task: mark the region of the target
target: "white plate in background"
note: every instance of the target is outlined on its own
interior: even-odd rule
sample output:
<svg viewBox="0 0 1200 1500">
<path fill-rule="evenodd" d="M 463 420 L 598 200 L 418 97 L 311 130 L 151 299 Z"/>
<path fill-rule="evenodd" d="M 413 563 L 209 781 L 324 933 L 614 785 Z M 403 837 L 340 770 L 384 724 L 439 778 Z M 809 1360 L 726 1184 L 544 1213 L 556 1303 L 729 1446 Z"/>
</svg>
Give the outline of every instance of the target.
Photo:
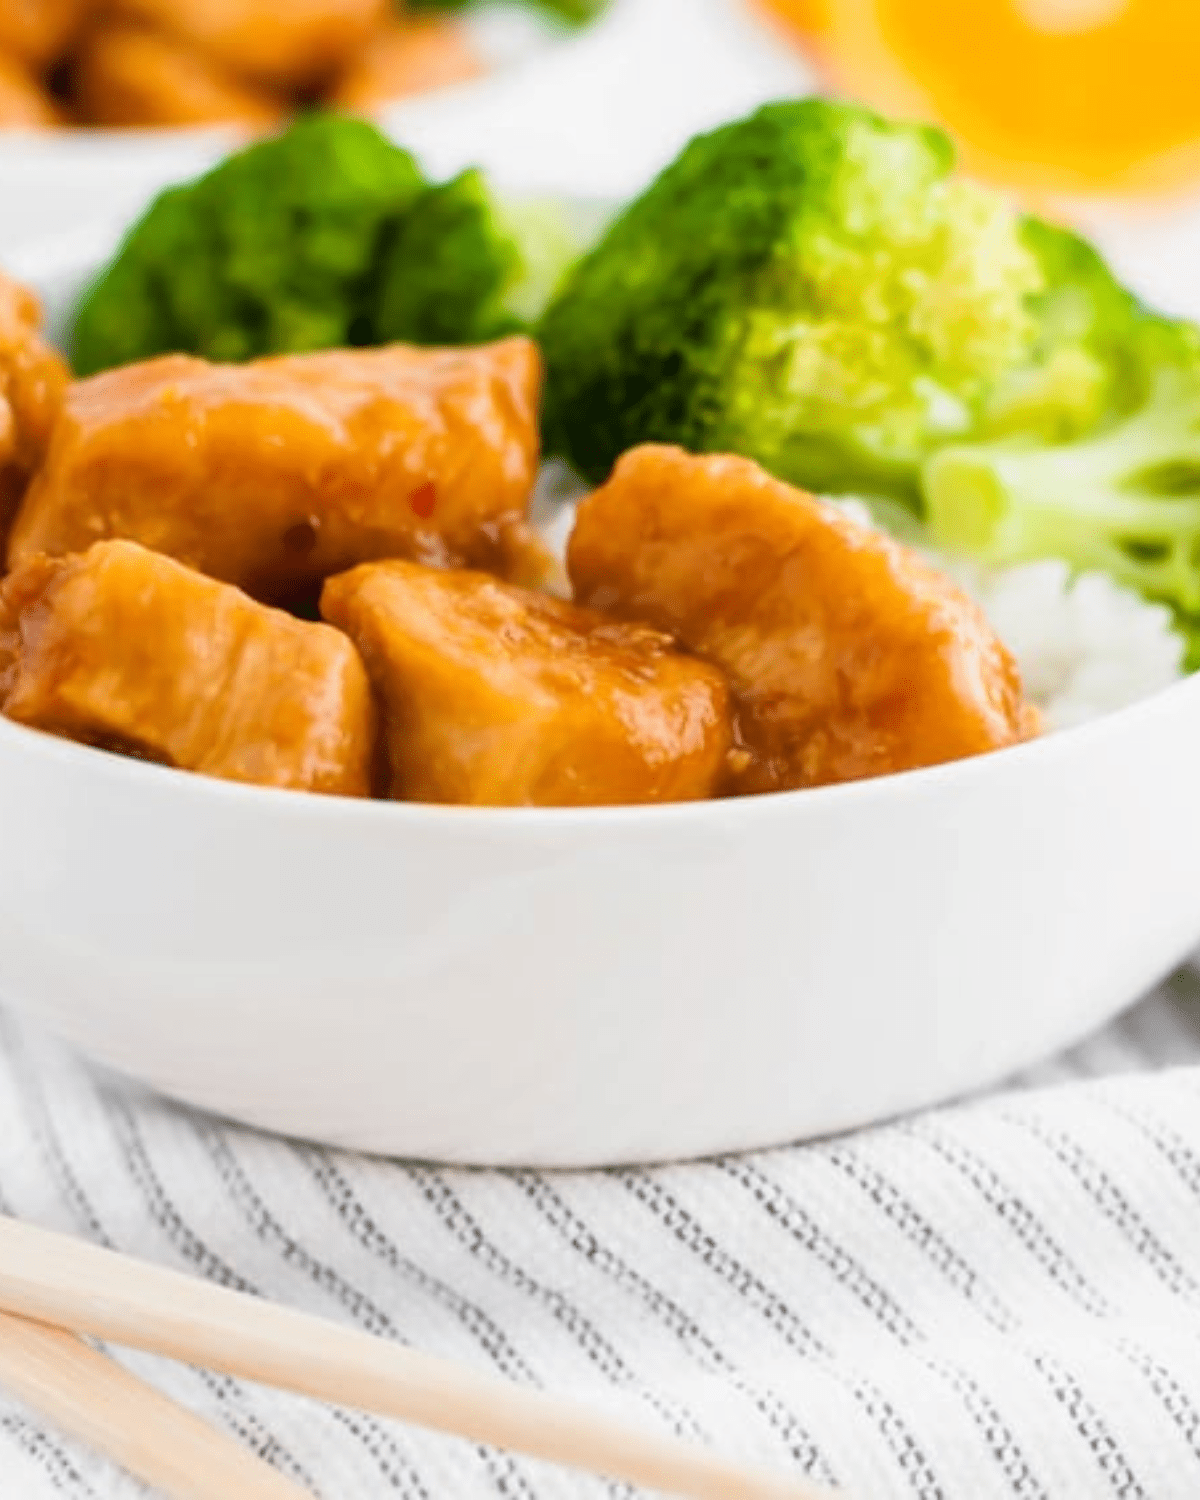
<svg viewBox="0 0 1200 1500">
<path fill-rule="evenodd" d="M 746 112 L 767 99 L 810 90 L 812 76 L 795 53 L 751 13 L 748 0 L 614 0 L 610 11 L 588 29 L 564 39 L 536 45 L 536 31 L 494 11 L 480 19 L 487 46 L 506 64 L 478 81 L 414 98 L 384 112 L 385 127 L 438 177 L 478 163 L 505 182 L 598 196 L 622 196 L 632 191 L 669 160 L 692 133 Z M 229 130 L 79 130 L 35 133 L 0 131 L 0 261 L 6 262 L 17 248 L 86 224 L 129 223 L 162 187 L 196 176 L 217 161 L 241 138 Z"/>
</svg>

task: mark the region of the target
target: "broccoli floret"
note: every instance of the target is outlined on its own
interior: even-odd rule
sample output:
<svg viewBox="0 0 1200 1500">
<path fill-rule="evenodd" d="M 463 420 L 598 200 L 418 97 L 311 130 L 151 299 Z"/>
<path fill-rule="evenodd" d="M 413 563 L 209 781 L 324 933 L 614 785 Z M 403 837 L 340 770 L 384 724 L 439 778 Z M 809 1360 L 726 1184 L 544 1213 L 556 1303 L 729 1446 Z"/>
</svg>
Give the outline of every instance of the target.
<svg viewBox="0 0 1200 1500">
<path fill-rule="evenodd" d="M 86 293 L 76 313 L 71 348 L 75 368 L 80 375 L 170 350 L 193 352 L 216 360 L 235 361 L 267 353 L 303 351 L 362 341 L 375 266 L 385 237 L 426 185 L 412 158 L 364 121 L 325 114 L 303 117 L 284 134 L 254 145 L 228 159 L 199 181 L 164 193 L 129 234 L 115 260 Z"/>
<path fill-rule="evenodd" d="M 549 445 L 592 479 L 602 478 L 619 452 L 644 440 L 673 441 L 698 452 L 726 449 L 754 457 L 782 477 L 823 492 L 870 492 L 915 497 L 919 464 L 932 448 L 974 430 L 1001 378 L 1037 358 L 1039 327 L 1033 300 L 1045 287 L 1040 259 L 1022 234 L 1022 222 L 1000 196 L 952 177 L 954 154 L 949 138 L 935 129 L 889 122 L 863 108 L 811 99 L 774 105 L 692 142 L 575 269 L 539 329 L 548 363 L 547 434 Z"/>
<path fill-rule="evenodd" d="M 1151 370 L 1160 356 L 1147 342 L 1148 319 L 1137 299 L 1117 281 L 1096 250 L 1077 234 L 1030 216 L 1021 223 L 1021 238 L 1038 260 L 1042 285 L 1027 301 L 1036 323 L 1036 340 L 1026 362 L 1000 376 L 980 415 L 979 437 L 1021 433 L 1051 441 L 1064 441 L 1094 430 L 1111 418 L 1134 408 L 1147 394 Z"/>
<path fill-rule="evenodd" d="M 519 207 L 502 205 L 492 194 L 481 171 L 472 168 L 446 183 L 427 190 L 403 219 L 380 267 L 374 329 L 377 339 L 432 344 L 477 343 L 527 329 L 540 314 L 579 246 L 563 210 L 551 201 L 528 202 Z"/>
<path fill-rule="evenodd" d="M 1159 358 L 1141 404 L 1088 437 L 1065 443 L 1041 443 L 1025 438 L 951 446 L 930 458 L 923 480 L 929 530 L 936 544 L 998 565 L 1051 556 L 1062 558 L 1078 570 L 1100 570 L 1152 600 L 1168 603 L 1176 612 L 1184 636 L 1200 643 L 1200 343 L 1192 327 L 1146 318 L 1140 334 L 1144 359 Z"/>
<path fill-rule="evenodd" d="M 1015 212 L 1002 196 L 953 176 L 953 147 L 940 131 L 887 121 L 865 109 L 817 100 L 767 106 L 749 118 L 694 140 L 581 263 L 543 319 L 541 335 L 548 362 L 548 444 L 594 480 L 603 477 L 618 453 L 639 440 L 673 441 L 695 450 L 729 449 L 753 457 L 786 479 L 823 492 L 872 492 L 917 501 L 920 463 L 940 445 L 974 436 L 1028 431 L 1053 439 L 1082 435 L 1134 403 L 1145 384 L 1135 334 L 1142 312 L 1088 244 L 1069 232 Z"/>
</svg>

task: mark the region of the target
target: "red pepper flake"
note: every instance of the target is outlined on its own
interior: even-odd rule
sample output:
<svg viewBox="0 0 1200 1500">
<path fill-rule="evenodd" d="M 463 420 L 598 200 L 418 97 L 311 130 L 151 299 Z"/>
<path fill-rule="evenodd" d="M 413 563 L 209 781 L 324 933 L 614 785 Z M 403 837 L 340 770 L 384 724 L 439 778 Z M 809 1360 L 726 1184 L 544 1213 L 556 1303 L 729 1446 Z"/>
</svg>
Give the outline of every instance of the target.
<svg viewBox="0 0 1200 1500">
<path fill-rule="evenodd" d="M 410 495 L 409 500 L 412 511 L 419 517 L 426 519 L 433 515 L 437 500 L 436 488 L 433 482 L 425 482 Z"/>
</svg>

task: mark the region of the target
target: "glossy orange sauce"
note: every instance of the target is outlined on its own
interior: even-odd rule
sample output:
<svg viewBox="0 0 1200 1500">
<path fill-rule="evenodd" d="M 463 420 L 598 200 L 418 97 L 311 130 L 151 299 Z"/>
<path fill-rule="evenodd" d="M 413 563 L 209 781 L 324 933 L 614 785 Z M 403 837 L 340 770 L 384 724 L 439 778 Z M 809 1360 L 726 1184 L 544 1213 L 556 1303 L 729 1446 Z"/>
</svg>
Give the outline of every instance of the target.
<svg viewBox="0 0 1200 1500">
<path fill-rule="evenodd" d="M 693 800 L 712 796 L 723 780 L 731 736 L 728 688 L 719 669 L 676 652 L 668 635 L 513 586 L 481 572 L 432 569 L 399 560 L 365 565 L 328 581 L 322 597 L 322 614 L 356 641 L 383 705 L 393 796 L 424 801 L 496 805 L 594 805 Z"/>
<path fill-rule="evenodd" d="M 971 756 L 1018 742 L 1037 731 L 1036 719 L 1024 701 L 1017 666 L 972 600 L 913 551 L 767 474 L 749 460 L 721 455 L 699 457 L 666 446 L 644 445 L 623 455 L 609 481 L 581 504 L 567 560 L 579 602 L 653 624 L 726 672 L 742 738 L 750 757 L 733 783 L 737 792 L 764 792 L 861 779 Z"/>
<path fill-rule="evenodd" d="M 73 384 L 45 460 L 9 538 L 9 563 L 15 566 L 38 552 L 75 552 L 106 536 L 126 536 L 269 602 L 289 600 L 331 574 L 376 557 L 405 556 L 431 562 L 527 570 L 531 565 L 524 515 L 537 470 L 540 356 L 530 339 L 514 338 L 475 348 L 443 350 L 398 346 L 271 358 L 240 365 L 218 365 L 178 354 L 93 376 Z"/>
<path fill-rule="evenodd" d="M 0 584 L 0 663 L 4 713 L 17 721 L 74 739 L 225 779 L 351 796 L 369 795 L 377 720 L 366 673 L 350 640 L 326 625 L 300 621 L 129 541 L 100 542 L 83 554 L 61 559 L 34 557 Z"/>
</svg>

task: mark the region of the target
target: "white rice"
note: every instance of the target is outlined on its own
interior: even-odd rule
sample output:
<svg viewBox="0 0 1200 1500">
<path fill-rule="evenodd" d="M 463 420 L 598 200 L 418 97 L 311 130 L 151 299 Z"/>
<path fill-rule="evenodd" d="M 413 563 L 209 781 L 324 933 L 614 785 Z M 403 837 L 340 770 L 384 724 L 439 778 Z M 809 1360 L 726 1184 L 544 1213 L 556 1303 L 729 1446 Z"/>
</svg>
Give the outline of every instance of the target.
<svg viewBox="0 0 1200 1500">
<path fill-rule="evenodd" d="M 1184 647 L 1166 607 L 1150 604 L 1101 573 L 1074 574 L 1067 564 L 1055 558 L 1003 568 L 984 568 L 966 559 L 939 554 L 930 546 L 912 516 L 885 508 L 874 508 L 905 541 L 916 546 L 979 602 L 996 632 L 1016 657 L 1028 698 L 1041 710 L 1047 730 L 1064 729 L 1120 708 L 1166 688 L 1182 676 Z M 566 466 L 551 461 L 543 467 L 532 509 L 534 525 L 558 558 L 562 559 L 573 522 L 574 504 L 586 490 Z M 858 522 L 874 528 L 880 524 L 866 503 L 853 498 L 829 501 Z"/>
<path fill-rule="evenodd" d="M 979 601 L 997 633 L 1016 657 L 1028 697 L 1040 707 L 1048 729 L 1066 728 L 1124 706 L 1163 689 L 1182 677 L 1184 646 L 1165 607 L 1152 605 L 1099 572 L 1073 576 L 1064 561 L 1053 559 L 988 571 L 953 562 L 948 569 Z"/>
</svg>

